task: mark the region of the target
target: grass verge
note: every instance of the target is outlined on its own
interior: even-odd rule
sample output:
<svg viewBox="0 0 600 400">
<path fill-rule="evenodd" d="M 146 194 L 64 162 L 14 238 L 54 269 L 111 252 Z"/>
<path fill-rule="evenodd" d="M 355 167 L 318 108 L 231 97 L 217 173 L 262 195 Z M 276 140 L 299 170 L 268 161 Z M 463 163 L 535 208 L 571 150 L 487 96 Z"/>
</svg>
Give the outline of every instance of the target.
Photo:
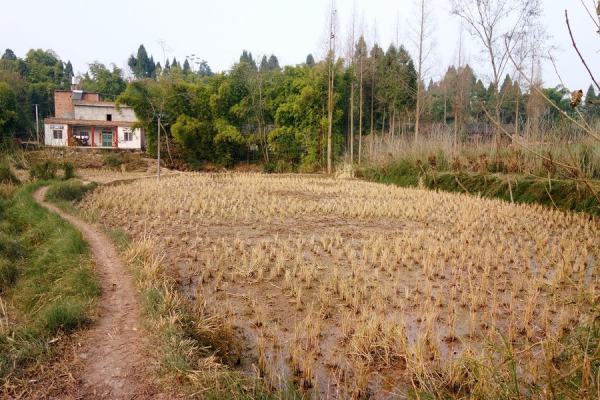
<svg viewBox="0 0 600 400">
<path fill-rule="evenodd" d="M 19 188 L 10 195 L 0 200 L 0 380 L 4 388 L 8 387 L 7 380 L 19 376 L 29 365 L 41 362 L 53 355 L 56 338 L 85 326 L 92 319 L 95 300 L 100 294 L 100 288 L 92 269 L 92 262 L 86 242 L 77 230 L 57 216 L 45 210 L 34 201 L 32 192 L 44 183 L 36 183 Z"/>
<path fill-rule="evenodd" d="M 558 209 L 585 213 L 600 216 L 600 205 L 585 183 L 572 180 L 539 178 L 534 176 L 493 174 L 438 171 L 429 166 L 404 160 L 381 167 L 364 169 L 358 172 L 358 176 L 365 179 L 382 183 L 394 184 L 404 187 L 413 187 L 422 186 L 429 189 L 453 192 L 474 194 L 490 198 L 498 198 L 516 203 L 533 204 L 538 204 Z M 592 182 L 592 186 L 597 193 L 600 191 L 600 183 Z"/>
</svg>

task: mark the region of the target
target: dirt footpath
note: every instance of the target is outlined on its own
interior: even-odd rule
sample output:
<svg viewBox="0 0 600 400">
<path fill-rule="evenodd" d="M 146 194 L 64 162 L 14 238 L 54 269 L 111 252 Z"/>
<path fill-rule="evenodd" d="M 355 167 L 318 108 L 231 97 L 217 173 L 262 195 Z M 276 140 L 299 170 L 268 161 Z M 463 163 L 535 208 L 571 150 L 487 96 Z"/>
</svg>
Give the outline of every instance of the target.
<svg viewBox="0 0 600 400">
<path fill-rule="evenodd" d="M 127 399 L 166 398 L 157 393 L 147 379 L 147 370 L 151 362 L 145 358 L 144 349 L 147 343 L 141 325 L 141 310 L 136 298 L 136 293 L 132 277 L 120 258 L 117 251 L 111 241 L 95 227 L 71 215 L 44 201 L 47 187 L 38 190 L 34 195 L 37 202 L 50 211 L 57 214 L 81 231 L 90 248 L 96 264 L 96 274 L 101 284 L 102 294 L 99 304 L 99 319 L 84 335 L 77 355 L 84 367 L 79 378 L 83 383 L 82 392 L 83 398 L 106 399 Z"/>
</svg>

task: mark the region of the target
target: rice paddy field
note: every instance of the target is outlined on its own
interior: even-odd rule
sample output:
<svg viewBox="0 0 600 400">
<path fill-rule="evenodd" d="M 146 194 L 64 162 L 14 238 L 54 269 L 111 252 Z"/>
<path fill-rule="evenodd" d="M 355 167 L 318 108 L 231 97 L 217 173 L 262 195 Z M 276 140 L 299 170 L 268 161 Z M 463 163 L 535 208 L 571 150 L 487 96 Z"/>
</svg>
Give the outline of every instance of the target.
<svg viewBox="0 0 600 400">
<path fill-rule="evenodd" d="M 81 202 L 82 209 L 107 226 L 125 231 L 135 242 L 152 238 L 164 266 L 176 279 L 178 292 L 191 304 L 213 314 L 234 333 L 230 349 L 235 355 L 227 366 L 258 377 L 276 390 L 292 383 L 309 398 L 397 398 L 430 393 L 449 393 L 456 397 L 501 398 L 560 393 L 593 395 L 599 379 L 597 337 L 581 352 L 574 352 L 565 338 L 597 319 L 600 288 L 598 265 L 600 254 L 600 223 L 590 216 L 472 196 L 387 186 L 381 184 L 314 176 L 246 174 L 184 174 L 160 181 L 142 180 L 120 185 L 100 187 Z M 578 382 L 572 388 L 562 382 L 575 376 Z"/>
</svg>

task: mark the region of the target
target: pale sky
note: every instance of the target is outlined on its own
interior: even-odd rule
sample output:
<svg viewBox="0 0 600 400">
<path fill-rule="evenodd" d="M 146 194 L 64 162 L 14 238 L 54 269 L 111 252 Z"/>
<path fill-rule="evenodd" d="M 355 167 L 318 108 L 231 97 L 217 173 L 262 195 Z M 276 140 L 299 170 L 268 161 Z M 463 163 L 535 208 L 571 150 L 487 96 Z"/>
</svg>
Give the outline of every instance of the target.
<svg viewBox="0 0 600 400">
<path fill-rule="evenodd" d="M 86 72 L 88 63 L 96 60 L 108 65 L 114 63 L 125 70 L 127 58 L 143 43 L 156 60 L 163 63 L 163 42 L 169 60 L 174 56 L 181 62 L 191 53 L 207 60 L 213 71 L 228 70 L 245 48 L 256 56 L 274 53 L 282 65 L 302 63 L 310 52 L 318 59 L 323 56 L 330 0 L 167 0 L 106 0 L 93 2 L 80 0 L 0 0 L 3 17 L 0 26 L 0 52 L 9 47 L 21 58 L 29 48 L 53 49 L 64 60 L 71 60 L 77 73 Z M 564 20 L 564 9 L 569 10 L 575 37 L 591 68 L 600 75 L 600 38 L 579 0 L 542 0 L 544 5 L 543 23 L 551 37 L 547 45 L 558 48 L 553 53 L 561 75 L 567 86 L 586 90 L 591 81 L 571 46 Z M 376 26 L 377 40 L 384 49 L 398 40 L 414 54 L 410 38 L 409 20 L 414 14 L 414 0 L 337 0 L 339 39 L 348 34 L 354 8 L 357 33 L 364 25 L 365 35 L 371 44 Z M 432 78 L 437 79 L 449 65 L 458 61 L 460 23 L 458 18 L 450 15 L 450 0 L 433 0 L 435 5 L 433 39 L 435 46 L 430 62 Z M 485 81 L 488 75 L 478 44 L 464 33 L 463 55 Z M 543 76 L 546 85 L 555 85 L 559 81 L 551 64 L 545 63 Z M 595 0 L 583 0 L 591 5 Z"/>
</svg>

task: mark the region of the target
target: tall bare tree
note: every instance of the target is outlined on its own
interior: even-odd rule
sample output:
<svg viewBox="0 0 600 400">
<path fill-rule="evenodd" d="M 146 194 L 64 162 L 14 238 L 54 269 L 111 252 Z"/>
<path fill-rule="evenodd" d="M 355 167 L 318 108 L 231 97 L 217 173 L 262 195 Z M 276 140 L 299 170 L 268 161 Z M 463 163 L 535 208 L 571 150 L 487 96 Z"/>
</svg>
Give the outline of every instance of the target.
<svg viewBox="0 0 600 400">
<path fill-rule="evenodd" d="M 359 128 L 358 135 L 359 133 L 358 145 L 358 162 L 361 163 L 362 149 L 363 123 L 364 121 L 364 82 L 365 64 L 367 60 L 368 54 L 367 45 L 362 34 L 357 43 L 356 55 L 358 59 L 359 77 Z"/>
<path fill-rule="evenodd" d="M 536 21 L 541 12 L 540 0 L 452 0 L 452 12 L 463 20 L 468 28 L 471 35 L 479 41 L 490 65 L 491 73 L 491 79 L 495 91 L 494 96 L 499 100 L 499 88 L 507 66 L 509 62 L 509 54 L 520 41 L 522 41 L 532 23 Z M 497 101 L 495 105 L 495 113 L 496 123 L 500 122 L 501 103 Z M 499 130 L 496 134 L 496 142 L 499 146 Z"/>
<path fill-rule="evenodd" d="M 418 141 L 420 130 L 420 122 L 424 101 L 423 96 L 425 92 L 424 83 L 426 77 L 427 69 L 426 63 L 432 51 L 431 40 L 434 24 L 431 23 L 432 14 L 431 16 L 430 0 L 416 0 L 417 13 L 416 24 L 413 29 L 414 42 L 417 52 L 417 87 L 416 100 L 415 123 L 415 141 Z"/>
<path fill-rule="evenodd" d="M 335 26 L 335 17 L 337 12 L 335 8 L 335 3 L 332 1 L 330 13 L 328 65 L 328 122 L 327 145 L 327 174 L 333 174 L 333 119 L 334 97 L 335 65 L 336 59 L 335 41 L 336 37 Z"/>
<path fill-rule="evenodd" d="M 351 29 L 349 37 L 347 55 L 348 63 L 348 67 L 350 71 L 350 90 L 349 123 L 349 142 L 350 164 L 354 164 L 354 127 L 355 117 L 354 119 L 355 105 L 354 103 L 355 99 L 356 68 L 355 63 L 355 30 L 356 12 L 354 8 L 352 16 Z"/>
</svg>

